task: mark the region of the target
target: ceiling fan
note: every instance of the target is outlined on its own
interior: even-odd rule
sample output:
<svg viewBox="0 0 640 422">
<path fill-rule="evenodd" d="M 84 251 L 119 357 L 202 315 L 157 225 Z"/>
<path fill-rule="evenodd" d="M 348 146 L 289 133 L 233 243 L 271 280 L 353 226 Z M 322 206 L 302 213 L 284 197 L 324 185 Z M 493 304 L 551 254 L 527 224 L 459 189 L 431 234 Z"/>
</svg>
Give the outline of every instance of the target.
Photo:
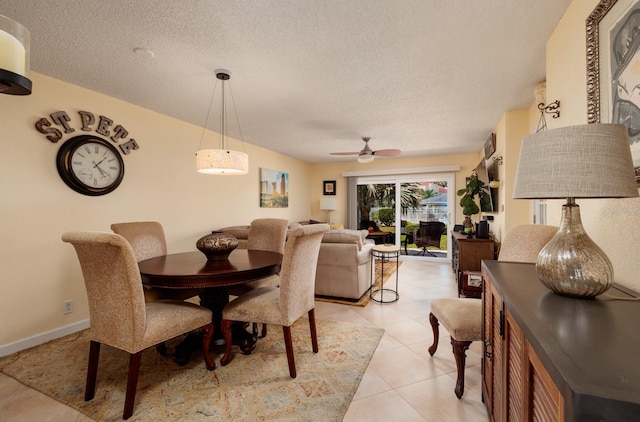
<svg viewBox="0 0 640 422">
<path fill-rule="evenodd" d="M 390 149 L 372 150 L 368 144 L 370 137 L 363 137 L 362 139 L 365 143 L 364 147 L 361 151 L 357 152 L 333 152 L 329 154 L 334 155 L 358 155 L 358 163 L 368 163 L 373 161 L 376 156 L 391 157 L 400 155 L 401 151 L 397 149 Z"/>
</svg>

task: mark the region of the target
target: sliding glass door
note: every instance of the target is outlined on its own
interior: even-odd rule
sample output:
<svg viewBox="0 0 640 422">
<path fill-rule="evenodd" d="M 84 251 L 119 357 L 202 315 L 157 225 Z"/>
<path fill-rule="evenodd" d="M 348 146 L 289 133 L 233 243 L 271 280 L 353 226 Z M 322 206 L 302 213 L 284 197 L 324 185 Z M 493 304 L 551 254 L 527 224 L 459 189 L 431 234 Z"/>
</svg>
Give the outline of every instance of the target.
<svg viewBox="0 0 640 422">
<path fill-rule="evenodd" d="M 448 231 L 449 221 L 454 221 L 453 215 L 455 195 L 454 188 L 454 176 L 451 172 L 444 174 L 426 174 L 387 176 L 376 176 L 357 177 L 357 197 L 358 229 L 369 229 L 371 238 L 377 243 L 392 243 L 401 246 L 401 253 L 408 256 L 435 259 L 449 259 Z"/>
</svg>

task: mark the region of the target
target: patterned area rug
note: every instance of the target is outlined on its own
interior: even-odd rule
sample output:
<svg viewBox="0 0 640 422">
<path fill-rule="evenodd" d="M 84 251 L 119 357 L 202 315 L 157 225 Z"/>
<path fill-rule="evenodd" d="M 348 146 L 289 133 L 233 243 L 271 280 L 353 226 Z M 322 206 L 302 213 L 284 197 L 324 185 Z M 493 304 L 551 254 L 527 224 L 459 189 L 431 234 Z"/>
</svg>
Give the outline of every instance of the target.
<svg viewBox="0 0 640 422">
<path fill-rule="evenodd" d="M 379 288 L 381 284 L 386 283 L 402 264 L 404 262 L 399 261 L 396 268 L 395 259 L 389 261 L 385 261 L 384 272 L 381 280 L 381 275 L 382 267 L 381 263 L 378 259 L 375 264 L 375 273 L 373 289 Z M 359 300 L 351 299 L 316 295 L 316 300 L 326 302 L 343 304 L 355 306 L 364 307 L 370 302 L 369 290 L 367 290 Z"/>
<path fill-rule="evenodd" d="M 292 328 L 297 374 L 295 380 L 289 377 L 286 355 L 281 327 L 269 326 L 269 336 L 259 340 L 253 355 L 242 355 L 235 347 L 232 361 L 225 367 L 219 366 L 219 358 L 223 351 L 217 346 L 211 352 L 216 355 L 216 369 L 210 372 L 206 369 L 200 353 L 194 354 L 187 365 L 179 367 L 170 358 L 159 355 L 153 347 L 143 352 L 134 413 L 129 421 L 301 421 L 340 421 L 345 414 L 371 357 L 385 330 L 317 319 L 319 354 L 312 353 L 308 319 L 300 319 Z M 128 353 L 102 345 L 98 373 L 95 399 L 84 402 L 84 392 L 89 344 L 88 329 L 77 333 L 0 359 L 0 370 L 19 381 L 99 421 L 121 421 L 128 368 Z"/>
</svg>

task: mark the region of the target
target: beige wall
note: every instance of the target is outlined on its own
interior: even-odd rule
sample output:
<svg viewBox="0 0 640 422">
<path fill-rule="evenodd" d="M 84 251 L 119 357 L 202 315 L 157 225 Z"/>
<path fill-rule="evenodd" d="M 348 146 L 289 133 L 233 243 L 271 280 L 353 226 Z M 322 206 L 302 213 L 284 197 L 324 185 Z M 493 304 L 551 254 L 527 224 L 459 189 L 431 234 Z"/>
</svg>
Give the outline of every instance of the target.
<svg viewBox="0 0 640 422">
<path fill-rule="evenodd" d="M 599 2 L 598 0 L 574 0 L 549 39 L 547 46 L 547 102 L 561 100 L 561 115 L 559 119 L 546 119 L 549 128 L 583 124 L 587 123 L 586 72 L 586 43 L 585 20 Z M 614 281 L 640 291 L 640 244 L 637 240 L 640 224 L 640 198 L 604 200 L 586 199 L 579 201 L 583 223 L 587 232 L 593 239 L 608 255 L 614 267 Z M 550 224 L 558 224 L 562 201 L 550 201 L 548 205 Z"/>
<path fill-rule="evenodd" d="M 309 186 L 312 168 L 309 164 L 245 143 L 250 159 L 250 172 L 244 176 L 215 176 L 198 174 L 195 170 L 195 153 L 200 144 L 201 128 L 32 72 L 33 94 L 25 97 L 0 95 L 1 124 L 0 231 L 3 240 L 0 244 L 0 278 L 2 285 L 0 300 L 0 355 L 7 344 L 88 319 L 85 289 L 73 247 L 60 241 L 61 233 L 71 230 L 109 231 L 110 223 L 123 221 L 158 220 L 165 226 L 169 252 L 195 250 L 195 241 L 212 229 L 228 225 L 245 224 L 257 217 L 277 217 L 297 221 L 309 218 L 311 197 Z M 125 127 L 140 146 L 139 150 L 123 156 L 125 163 L 125 179 L 115 192 L 99 197 L 88 197 L 74 192 L 63 183 L 56 170 L 56 153 L 64 140 L 81 133 L 76 119 L 78 110 L 86 110 L 98 115 L 103 114 Z M 290 172 L 290 207 L 281 209 L 259 208 L 259 171 L 261 167 Z M 59 110 L 67 111 L 77 129 L 75 133 L 65 135 L 59 143 L 53 144 L 33 127 L 37 120 Z M 74 300 L 75 312 L 63 316 L 63 301 Z"/>
</svg>

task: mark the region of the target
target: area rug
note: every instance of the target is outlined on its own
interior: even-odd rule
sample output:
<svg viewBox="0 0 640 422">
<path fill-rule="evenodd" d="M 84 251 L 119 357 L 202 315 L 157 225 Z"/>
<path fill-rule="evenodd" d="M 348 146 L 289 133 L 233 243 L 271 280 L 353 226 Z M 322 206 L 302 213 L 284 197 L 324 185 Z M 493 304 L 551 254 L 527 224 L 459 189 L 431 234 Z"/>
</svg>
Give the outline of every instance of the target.
<svg viewBox="0 0 640 422">
<path fill-rule="evenodd" d="M 243 355 L 235 349 L 232 361 L 225 367 L 219 366 L 219 358 L 223 351 L 217 346 L 212 352 L 216 358 L 216 370 L 207 371 L 200 353 L 194 354 L 187 365 L 179 367 L 167 356 L 160 356 L 153 347 L 143 352 L 141 368 L 133 416 L 128 420 L 136 421 L 340 421 L 346 412 L 384 330 L 332 321 L 317 320 L 319 354 L 312 353 L 308 319 L 301 319 L 291 327 L 298 378 L 290 379 L 281 327 L 269 326 L 269 336 L 258 341 L 255 351 L 250 355 Z M 0 359 L 0 371 L 98 421 L 121 421 L 128 368 L 128 353 L 106 346 L 101 347 L 95 399 L 84 402 L 84 394 L 89 344 L 88 329 Z M 176 341 L 169 344 L 170 350 Z"/>
<path fill-rule="evenodd" d="M 397 266 L 395 260 L 385 261 L 384 266 L 384 273 L 381 278 L 382 267 L 381 263 L 378 259 L 375 264 L 375 273 L 373 289 L 379 289 L 382 284 L 386 283 L 402 264 L 402 261 L 398 261 Z M 355 306 L 364 307 L 370 302 L 369 289 L 357 300 L 353 299 L 316 295 L 315 299 L 319 301 L 342 304 Z"/>
</svg>

